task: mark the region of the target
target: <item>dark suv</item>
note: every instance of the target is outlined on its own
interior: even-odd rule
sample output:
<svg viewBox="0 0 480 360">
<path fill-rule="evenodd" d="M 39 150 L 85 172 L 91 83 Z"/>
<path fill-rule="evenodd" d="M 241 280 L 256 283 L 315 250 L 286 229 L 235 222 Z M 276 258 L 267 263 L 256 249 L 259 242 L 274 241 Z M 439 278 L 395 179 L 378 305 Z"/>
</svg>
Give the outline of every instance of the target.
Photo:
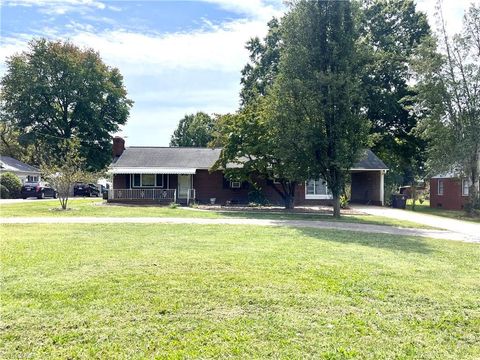
<svg viewBox="0 0 480 360">
<path fill-rule="evenodd" d="M 78 183 L 74 186 L 74 196 L 88 196 L 86 197 L 94 196 L 98 197 L 100 193 L 99 189 L 96 185 L 92 184 L 88 184 Z"/>
<path fill-rule="evenodd" d="M 55 198 L 57 197 L 57 193 L 48 183 L 42 182 L 37 182 L 35 183 L 26 183 L 22 186 L 21 191 L 21 196 L 24 200 L 29 197 L 37 197 L 38 199 L 42 199 L 46 197 L 50 197 Z"/>
</svg>

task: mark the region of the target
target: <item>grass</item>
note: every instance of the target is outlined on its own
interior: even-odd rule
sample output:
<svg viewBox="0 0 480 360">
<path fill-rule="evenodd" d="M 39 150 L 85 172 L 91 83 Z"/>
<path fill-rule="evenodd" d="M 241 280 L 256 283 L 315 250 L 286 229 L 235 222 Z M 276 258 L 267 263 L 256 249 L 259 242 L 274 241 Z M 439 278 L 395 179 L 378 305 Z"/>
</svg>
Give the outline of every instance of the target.
<svg viewBox="0 0 480 360">
<path fill-rule="evenodd" d="M 61 358 L 65 359 L 224 358 L 411 359 L 478 359 L 480 355 L 480 245 L 405 237 L 309 229 L 224 226 L 109 224 L 88 226 L 16 225 L 0 225 L 1 294 L 0 299 L 0 358 L 5 359 L 27 358 L 32 359 Z"/>
<path fill-rule="evenodd" d="M 415 211 L 432 215 L 455 219 L 480 223 L 480 217 L 473 217 L 475 218 L 470 217 L 463 211 L 451 210 L 447 210 L 439 208 L 434 208 L 430 207 L 430 202 L 425 200 L 423 204 L 416 203 Z M 408 198 L 407 203 L 407 210 L 412 210 L 412 200 Z"/>
<path fill-rule="evenodd" d="M 255 211 L 227 211 L 199 210 L 187 208 L 173 208 L 166 206 L 126 206 L 117 204 L 113 205 L 105 205 L 102 200 L 94 199 L 76 199 L 68 203 L 71 210 L 65 211 L 58 211 L 59 205 L 58 200 L 44 201 L 35 201 L 0 205 L 0 217 L 58 217 L 81 216 L 104 217 L 179 217 L 183 218 L 187 217 L 204 218 L 241 218 L 287 220 L 312 220 L 337 221 L 395 226 L 409 228 L 432 228 L 427 226 L 407 221 L 397 220 L 385 217 L 365 214 L 363 215 L 345 215 L 340 219 L 336 220 L 331 215 L 275 212 Z"/>
</svg>

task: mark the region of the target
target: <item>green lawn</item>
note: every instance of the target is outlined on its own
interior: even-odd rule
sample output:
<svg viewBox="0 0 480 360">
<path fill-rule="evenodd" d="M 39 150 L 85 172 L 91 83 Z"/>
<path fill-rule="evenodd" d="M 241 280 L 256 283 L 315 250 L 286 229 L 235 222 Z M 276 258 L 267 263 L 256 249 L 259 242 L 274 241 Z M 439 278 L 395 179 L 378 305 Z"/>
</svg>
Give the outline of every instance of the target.
<svg viewBox="0 0 480 360">
<path fill-rule="evenodd" d="M 0 217 L 50 217 L 59 216 L 63 217 L 74 216 L 115 217 L 175 217 L 222 218 L 246 218 L 265 219 L 288 220 L 318 220 L 339 221 L 385 225 L 415 228 L 429 228 L 428 226 L 406 221 L 401 221 L 380 216 L 366 215 L 345 215 L 339 220 L 335 220 L 331 215 L 313 214 L 306 214 L 278 212 L 264 212 L 253 209 L 249 211 L 214 211 L 200 210 L 188 208 L 170 208 L 167 206 L 126 206 L 117 204 L 113 205 L 107 204 L 103 201 L 98 199 L 76 199 L 68 203 L 71 210 L 65 211 L 58 211 L 59 205 L 58 200 L 45 201 L 35 201 L 11 204 L 0 204 Z"/>
<path fill-rule="evenodd" d="M 448 210 L 437 208 L 431 208 L 429 201 L 424 201 L 424 204 L 416 204 L 416 211 L 428 214 L 433 215 L 467 221 L 480 222 L 480 217 L 476 217 L 474 218 L 470 217 L 463 211 Z M 412 200 L 408 199 L 407 202 L 407 210 L 412 210 Z"/>
<path fill-rule="evenodd" d="M 308 229 L 224 226 L 114 224 L 110 225 L 0 225 L 1 294 L 0 299 L 0 358 L 59 359 L 230 358 L 417 359 L 480 359 L 480 246 L 476 244 L 403 237 Z"/>
</svg>

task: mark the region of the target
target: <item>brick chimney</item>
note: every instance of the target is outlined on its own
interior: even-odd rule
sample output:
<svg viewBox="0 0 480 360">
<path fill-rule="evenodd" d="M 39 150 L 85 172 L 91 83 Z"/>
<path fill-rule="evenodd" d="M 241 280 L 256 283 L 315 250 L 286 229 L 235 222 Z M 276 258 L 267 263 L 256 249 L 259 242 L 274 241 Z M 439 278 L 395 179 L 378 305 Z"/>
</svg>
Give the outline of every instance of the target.
<svg viewBox="0 0 480 360">
<path fill-rule="evenodd" d="M 116 157 L 120 157 L 125 149 L 125 141 L 122 137 L 116 136 L 113 139 L 113 145 L 112 150 L 114 159 Z"/>
</svg>

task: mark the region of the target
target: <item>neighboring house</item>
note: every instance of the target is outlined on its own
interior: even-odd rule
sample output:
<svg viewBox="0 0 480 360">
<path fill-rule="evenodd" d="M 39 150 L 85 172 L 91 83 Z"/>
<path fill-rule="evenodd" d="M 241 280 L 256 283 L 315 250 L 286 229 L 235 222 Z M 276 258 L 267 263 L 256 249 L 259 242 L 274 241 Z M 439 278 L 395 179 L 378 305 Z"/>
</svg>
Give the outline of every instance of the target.
<svg viewBox="0 0 480 360">
<path fill-rule="evenodd" d="M 0 156 L 0 174 L 2 173 L 9 172 L 13 173 L 18 176 L 23 184 L 27 182 L 37 182 L 41 180 L 40 175 L 40 171 L 39 169 L 24 163 L 18 160 L 11 157 L 5 156 Z"/>
<path fill-rule="evenodd" d="M 126 147 L 123 138 L 115 137 L 113 147 L 114 159 L 108 172 L 113 175 L 113 187 L 109 193 L 109 202 L 116 202 L 167 203 L 172 202 L 187 203 L 191 202 L 224 204 L 229 203 L 248 203 L 250 188 L 248 183 L 227 180 L 222 171 L 209 171 L 219 158 L 221 149 L 175 147 Z M 352 181 L 352 202 L 383 205 L 384 191 L 384 175 L 388 167 L 371 151 L 367 150 L 364 159 L 351 169 Z M 308 205 L 331 204 L 332 197 L 327 184 L 321 179 L 313 179 L 297 186 L 295 197 L 295 205 Z M 261 180 L 260 185 L 266 199 L 273 204 L 283 204 L 282 199 L 271 186 L 281 186 Z"/>
<path fill-rule="evenodd" d="M 437 208 L 442 208 L 448 210 L 463 210 L 469 199 L 469 194 L 471 183 L 468 179 L 452 173 L 445 174 L 436 176 L 430 179 L 430 207 Z"/>
</svg>

